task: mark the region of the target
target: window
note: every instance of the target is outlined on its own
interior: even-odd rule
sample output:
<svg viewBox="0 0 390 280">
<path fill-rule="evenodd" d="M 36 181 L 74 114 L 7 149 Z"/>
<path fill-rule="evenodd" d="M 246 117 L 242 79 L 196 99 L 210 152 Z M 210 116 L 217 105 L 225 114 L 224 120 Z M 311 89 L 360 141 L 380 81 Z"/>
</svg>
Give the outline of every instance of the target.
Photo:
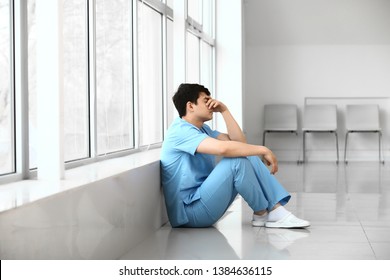
<svg viewBox="0 0 390 280">
<path fill-rule="evenodd" d="M 139 3 L 138 20 L 138 45 L 139 89 L 139 104 L 140 146 L 148 145 L 157 143 L 163 141 L 163 83 L 162 79 L 163 75 L 162 54 L 162 15 L 151 7 L 143 3 Z"/>
<path fill-rule="evenodd" d="M 13 105 L 12 78 L 11 50 L 12 43 L 11 32 L 10 3 L 8 0 L 0 0 L 0 174 L 5 174 L 15 172 L 15 162 L 14 157 L 15 153 L 14 148 L 14 141 L 13 134 L 14 136 L 13 118 L 14 110 Z"/>
<path fill-rule="evenodd" d="M 188 4 L 187 8 L 188 10 L 188 16 L 192 18 L 195 21 L 200 24 L 202 24 L 202 0 L 188 0 Z"/>
<path fill-rule="evenodd" d="M 174 53 L 173 48 L 174 48 L 173 43 L 173 23 L 171 20 L 167 20 L 167 125 L 169 126 L 173 120 L 175 116 L 176 108 L 175 110 L 174 105 L 172 99 L 175 89 L 174 88 L 173 81 L 174 77 L 173 62 Z"/>
<path fill-rule="evenodd" d="M 65 0 L 63 4 L 64 22 L 63 36 L 64 36 L 64 97 L 64 155 L 65 161 L 75 160 L 89 157 L 89 140 L 88 107 L 88 77 L 87 73 L 88 65 L 87 40 L 87 29 L 86 22 L 87 8 L 85 0 Z"/>
<path fill-rule="evenodd" d="M 132 148 L 134 144 L 133 139 L 133 102 L 132 95 L 133 91 L 132 74 L 132 16 L 131 1 L 123 0 L 108 1 L 102 0 L 96 0 L 96 85 L 97 107 L 97 146 L 98 154 L 104 154 L 116 151 Z"/>
<path fill-rule="evenodd" d="M 85 0 L 64 0 L 63 3 L 63 46 L 64 63 L 63 67 L 64 79 L 64 153 L 65 162 L 89 157 L 89 135 L 88 112 L 88 76 L 87 72 L 88 66 L 86 11 L 87 8 Z M 37 168 L 37 113 L 36 70 L 36 43 L 35 16 L 35 0 L 28 0 L 28 49 L 29 69 L 28 73 L 29 79 L 29 132 L 30 168 Z"/>
<path fill-rule="evenodd" d="M 173 4 L 174 0 L 167 0 L 166 2 L 169 7 L 173 8 L 174 2 Z"/>
<path fill-rule="evenodd" d="M 214 94 L 214 58 L 213 60 L 214 52 L 213 25 L 213 14 L 214 0 L 188 0 L 187 11 L 187 21 L 186 44 L 186 81 L 190 83 L 199 83 L 207 87 L 213 96 Z M 213 120 L 208 123 L 211 127 L 214 127 L 214 120 Z"/>
<path fill-rule="evenodd" d="M 37 103 L 36 80 L 36 42 L 37 44 L 36 35 L 36 25 L 35 10 L 36 4 L 35 0 L 28 0 L 27 4 L 28 24 L 28 85 L 29 117 L 29 164 L 30 168 L 37 168 L 37 130 L 38 132 L 37 123 Z"/>
<path fill-rule="evenodd" d="M 194 35 L 190 32 L 187 32 L 187 51 L 186 56 L 187 61 L 186 68 L 187 66 L 186 74 L 186 78 L 187 82 L 192 83 L 200 83 L 200 49 L 199 42 L 200 42 L 199 38 Z"/>
<path fill-rule="evenodd" d="M 213 87 L 213 79 L 212 81 L 213 73 L 213 58 L 212 60 L 213 54 L 213 48 L 207 43 L 203 41 L 201 43 L 201 62 L 202 60 L 201 69 L 201 77 L 200 82 L 206 87 L 210 89 L 214 88 Z"/>
<path fill-rule="evenodd" d="M 213 38 L 213 13 L 213 0 L 203 0 L 203 10 L 202 8 L 203 13 L 202 20 L 203 32 L 207 34 L 210 38 Z"/>
<path fill-rule="evenodd" d="M 201 1 L 195 0 L 188 0 L 188 19 L 186 55 L 187 56 L 186 75 L 187 82 L 196 83 L 200 83 L 207 87 L 213 93 L 213 68 L 213 55 L 214 49 L 213 30 L 213 0 L 205 0 Z"/>
<path fill-rule="evenodd" d="M 126 154 L 136 151 L 145 146 L 159 146 L 163 140 L 165 130 L 177 114 L 172 101 L 174 91 L 174 43 L 173 0 L 142 0 L 138 1 L 120 0 L 63 0 L 57 8 L 63 21 L 61 35 L 63 61 L 60 65 L 64 80 L 63 87 L 63 124 L 57 124 L 64 132 L 64 138 L 59 145 L 64 151 L 64 159 L 67 167 Z M 10 176 L 1 176 L 0 182 L 13 181 L 5 178 L 25 178 L 26 171 L 38 168 L 38 116 L 37 99 L 42 97 L 37 92 L 37 66 L 42 66 L 46 70 L 45 60 L 39 65 L 37 59 L 37 40 L 51 38 L 37 32 L 36 0 L 21 1 L 15 7 L 21 11 L 14 10 L 14 0 L 0 0 L 0 175 L 15 173 Z M 212 91 L 213 83 L 213 68 L 214 42 L 212 38 L 212 10 L 213 0 L 187 0 L 188 13 L 186 45 L 179 46 L 186 49 L 186 79 L 192 82 L 202 83 Z M 16 104 L 14 89 L 15 71 L 17 80 L 24 79 L 14 62 L 28 54 L 28 79 L 21 82 L 24 86 L 28 86 L 28 120 L 21 125 L 14 120 L 22 120 L 18 107 L 27 106 L 23 91 L 20 95 L 23 102 L 19 103 L 19 91 L 16 91 Z M 18 38 L 27 38 L 27 46 L 22 46 L 14 51 L 14 34 Z M 27 6 L 27 31 L 20 17 L 25 11 Z M 54 15 L 50 10 L 42 9 L 43 15 Z M 28 156 L 18 157 L 28 153 L 29 163 L 24 162 Z M 26 130 L 28 125 L 28 138 L 24 138 Z M 14 31 L 13 21 L 17 24 Z"/>
</svg>

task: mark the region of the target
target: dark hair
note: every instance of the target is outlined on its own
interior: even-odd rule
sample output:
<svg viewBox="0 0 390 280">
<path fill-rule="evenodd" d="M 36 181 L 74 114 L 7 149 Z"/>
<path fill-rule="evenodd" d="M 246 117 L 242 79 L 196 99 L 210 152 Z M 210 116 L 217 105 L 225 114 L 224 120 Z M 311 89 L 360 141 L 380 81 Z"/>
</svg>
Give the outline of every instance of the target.
<svg viewBox="0 0 390 280">
<path fill-rule="evenodd" d="M 186 105 L 188 101 L 192 103 L 197 104 L 197 99 L 198 99 L 201 92 L 203 92 L 207 95 L 209 96 L 211 95 L 208 89 L 202 85 L 196 84 L 182 83 L 179 87 L 177 91 L 174 95 L 172 99 L 175 106 L 179 114 L 180 118 L 186 115 Z"/>
</svg>

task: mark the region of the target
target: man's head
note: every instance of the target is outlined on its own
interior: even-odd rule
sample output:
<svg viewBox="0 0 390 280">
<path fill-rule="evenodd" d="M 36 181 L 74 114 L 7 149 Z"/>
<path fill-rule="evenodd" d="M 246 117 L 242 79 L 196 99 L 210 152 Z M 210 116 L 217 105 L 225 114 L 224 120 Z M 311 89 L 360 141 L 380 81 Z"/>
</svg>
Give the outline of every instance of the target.
<svg viewBox="0 0 390 280">
<path fill-rule="evenodd" d="M 179 114 L 180 118 L 186 115 L 187 113 L 187 103 L 190 102 L 197 105 L 197 101 L 201 93 L 208 95 L 206 96 L 210 96 L 210 94 L 209 90 L 205 87 L 201 85 L 197 84 L 192 84 L 184 83 L 179 86 L 179 87 L 172 99 L 177 110 Z"/>
</svg>

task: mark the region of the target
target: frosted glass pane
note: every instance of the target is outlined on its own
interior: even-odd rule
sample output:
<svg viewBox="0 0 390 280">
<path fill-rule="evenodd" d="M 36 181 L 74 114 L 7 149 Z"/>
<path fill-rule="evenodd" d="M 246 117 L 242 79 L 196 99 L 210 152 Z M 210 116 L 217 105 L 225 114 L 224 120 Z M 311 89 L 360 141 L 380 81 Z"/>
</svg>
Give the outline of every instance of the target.
<svg viewBox="0 0 390 280">
<path fill-rule="evenodd" d="M 147 145 L 161 142 L 163 133 L 163 117 L 162 110 L 163 106 L 162 81 L 162 15 L 144 4 L 140 4 L 138 14 L 139 32 L 138 36 L 139 74 L 139 105 L 140 127 L 140 145 Z"/>
<path fill-rule="evenodd" d="M 96 0 L 96 79 L 97 101 L 97 121 L 98 153 L 101 154 L 132 148 L 133 146 L 133 113 L 132 94 L 133 90 L 132 77 L 132 30 L 131 1 L 123 0 L 108 1 L 102 0 Z"/>
<path fill-rule="evenodd" d="M 64 43 L 63 48 L 64 61 L 63 65 L 64 77 L 64 156 L 65 161 L 75 160 L 88 157 L 89 153 L 88 93 L 87 61 L 87 55 L 86 4 L 85 0 L 63 0 L 63 19 L 64 21 L 63 34 Z M 36 37 L 35 0 L 29 0 L 28 2 L 28 68 L 29 66 L 28 75 L 29 79 L 28 83 L 29 91 L 29 138 L 30 168 L 37 168 L 37 103 L 36 80 Z"/>
<path fill-rule="evenodd" d="M 187 61 L 187 65 L 186 78 L 187 82 L 192 83 L 199 83 L 200 81 L 199 73 L 200 71 L 199 59 L 200 57 L 199 51 L 200 51 L 199 43 L 200 39 L 189 32 L 187 32 L 187 55 L 186 53 Z"/>
<path fill-rule="evenodd" d="M 174 4 L 174 0 L 167 0 L 166 2 L 169 7 L 173 8 Z"/>
<path fill-rule="evenodd" d="M 201 53 L 202 53 L 201 64 L 201 84 L 202 84 L 206 87 L 212 92 L 213 92 L 212 84 L 212 71 L 213 67 L 212 54 L 212 47 L 208 44 L 203 41 L 201 43 L 202 50 Z"/>
<path fill-rule="evenodd" d="M 173 103 L 172 99 L 175 89 L 174 90 L 173 79 L 173 55 L 174 57 L 173 48 L 173 23 L 170 19 L 167 22 L 167 118 L 168 116 L 167 122 L 168 126 L 171 123 L 176 115 L 176 110 Z"/>
<path fill-rule="evenodd" d="M 213 0 L 203 0 L 203 32 L 207 34 L 211 37 L 213 37 L 212 27 L 213 17 L 213 4 L 212 6 Z"/>
<path fill-rule="evenodd" d="M 31 169 L 37 167 L 37 104 L 36 79 L 36 27 L 35 6 L 36 0 L 28 0 L 27 4 L 28 6 L 28 83 L 29 105 L 29 165 Z"/>
<path fill-rule="evenodd" d="M 65 161 L 74 160 L 89 157 L 89 152 L 88 96 L 87 81 L 88 83 L 87 70 L 87 41 L 86 18 L 87 13 L 85 0 L 65 0 L 63 5 L 64 21 L 63 35 L 64 37 L 64 123 L 64 153 Z"/>
<path fill-rule="evenodd" d="M 202 1 L 200 0 L 188 0 L 188 15 L 193 19 L 200 24 L 202 24 L 202 19 L 201 15 L 202 7 Z"/>
<path fill-rule="evenodd" d="M 14 147 L 12 133 L 13 129 L 12 122 L 12 114 L 13 110 L 12 105 L 11 79 L 10 50 L 11 43 L 10 30 L 10 15 L 9 0 L 0 0 L 0 174 L 4 174 L 14 172 Z"/>
</svg>

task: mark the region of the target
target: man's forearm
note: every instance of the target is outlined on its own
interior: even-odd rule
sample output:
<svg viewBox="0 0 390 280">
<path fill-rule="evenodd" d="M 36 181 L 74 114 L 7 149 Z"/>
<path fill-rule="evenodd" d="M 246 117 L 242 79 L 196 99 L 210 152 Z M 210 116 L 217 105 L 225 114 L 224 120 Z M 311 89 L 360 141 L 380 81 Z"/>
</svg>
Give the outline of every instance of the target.
<svg viewBox="0 0 390 280">
<path fill-rule="evenodd" d="M 258 145 L 253 145 L 237 141 L 223 141 L 215 139 L 211 137 L 207 137 L 200 143 L 197 149 L 197 152 L 200 153 L 216 155 L 226 157 L 236 157 L 257 156 L 261 156 L 266 160 L 267 164 L 272 166 L 271 173 L 276 173 L 278 169 L 277 159 L 270 149 L 266 147 Z"/>
<path fill-rule="evenodd" d="M 228 109 L 225 110 L 225 111 L 221 113 L 224 119 L 227 129 L 227 130 L 230 140 L 246 143 L 246 138 L 242 130 Z"/>
<path fill-rule="evenodd" d="M 265 161 L 267 165 L 271 166 L 271 174 L 275 174 L 278 170 L 278 163 L 276 158 L 272 151 L 266 147 L 257 145 L 253 145 L 235 141 L 222 141 L 221 145 L 224 147 L 221 150 L 221 156 L 228 157 L 240 157 L 253 156 L 251 155 L 258 156 L 262 156 Z"/>
<path fill-rule="evenodd" d="M 261 146 L 248 144 L 237 141 L 231 141 L 229 142 L 221 143 L 222 147 L 221 154 L 219 155 L 226 157 L 242 157 L 255 155 L 257 156 L 261 156 L 268 152 L 268 148 Z"/>
</svg>

